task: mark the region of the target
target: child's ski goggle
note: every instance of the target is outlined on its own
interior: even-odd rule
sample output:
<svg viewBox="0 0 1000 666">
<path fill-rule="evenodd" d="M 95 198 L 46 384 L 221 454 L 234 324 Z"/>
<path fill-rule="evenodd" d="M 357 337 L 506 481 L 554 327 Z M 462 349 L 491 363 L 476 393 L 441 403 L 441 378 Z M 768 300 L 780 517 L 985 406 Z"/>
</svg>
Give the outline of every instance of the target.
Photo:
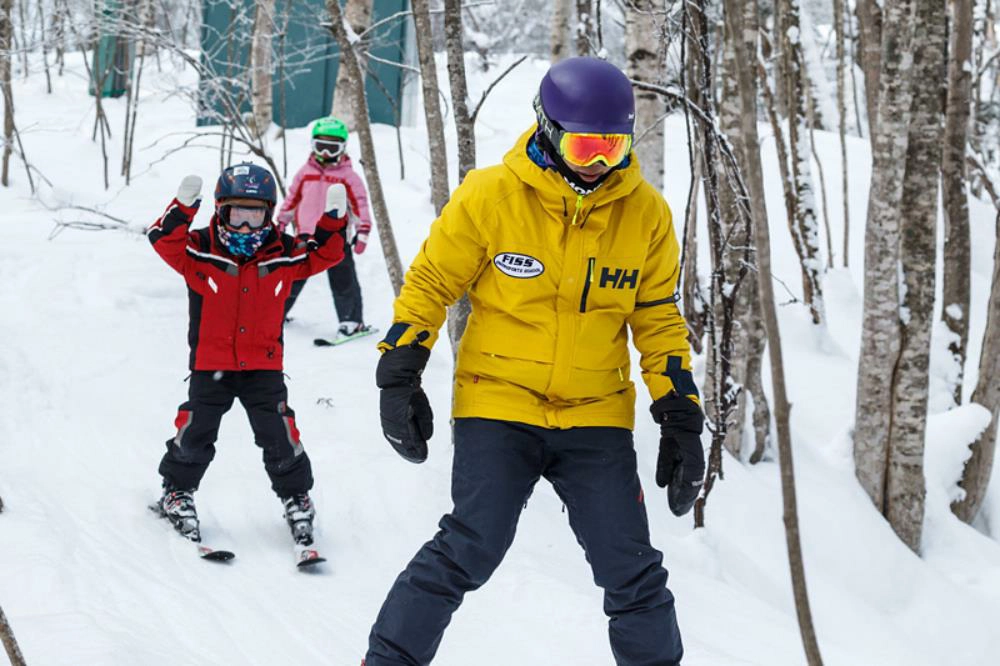
<svg viewBox="0 0 1000 666">
<path fill-rule="evenodd" d="M 312 139 L 313 151 L 318 155 L 326 159 L 332 159 L 338 157 L 344 153 L 346 147 L 344 141 L 334 141 L 319 139 Z"/>
<path fill-rule="evenodd" d="M 564 160 L 574 166 L 585 167 L 601 162 L 610 167 L 616 166 L 624 160 L 630 151 L 632 143 L 632 137 L 628 134 L 599 134 L 568 132 L 562 132 L 558 146 L 560 154 Z"/>
<path fill-rule="evenodd" d="M 246 225 L 253 230 L 257 230 L 264 226 L 267 216 L 267 209 L 264 207 L 244 207 L 231 205 L 226 207 L 229 211 L 225 217 L 226 225 L 233 229 L 239 229 Z"/>
</svg>

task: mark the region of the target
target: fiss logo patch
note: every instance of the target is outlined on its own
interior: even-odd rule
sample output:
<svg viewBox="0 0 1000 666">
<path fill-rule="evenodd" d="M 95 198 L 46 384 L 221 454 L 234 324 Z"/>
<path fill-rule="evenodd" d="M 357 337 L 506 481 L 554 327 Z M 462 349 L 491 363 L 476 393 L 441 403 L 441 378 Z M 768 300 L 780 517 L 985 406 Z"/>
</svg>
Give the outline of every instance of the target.
<svg viewBox="0 0 1000 666">
<path fill-rule="evenodd" d="M 544 266 L 542 262 L 535 258 L 528 255 L 513 253 L 501 253 L 495 256 L 493 262 L 500 271 L 509 276 L 516 278 L 532 278 L 541 275 L 544 271 Z"/>
</svg>

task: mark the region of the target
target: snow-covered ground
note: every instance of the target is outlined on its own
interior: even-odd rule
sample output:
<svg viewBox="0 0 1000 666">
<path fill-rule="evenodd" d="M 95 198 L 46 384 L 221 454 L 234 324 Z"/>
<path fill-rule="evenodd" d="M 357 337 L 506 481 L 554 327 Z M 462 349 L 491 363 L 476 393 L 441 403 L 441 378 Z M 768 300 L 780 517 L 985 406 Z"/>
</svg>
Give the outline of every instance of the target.
<svg viewBox="0 0 1000 666">
<path fill-rule="evenodd" d="M 201 562 L 144 507 L 158 495 L 157 464 L 186 388 L 186 293 L 181 279 L 154 254 L 140 230 L 161 212 L 183 175 L 196 172 L 211 184 L 219 171 L 218 139 L 168 155 L 194 128 L 192 108 L 176 88 L 194 84 L 190 71 L 146 69 L 132 185 L 116 175 L 125 102 L 110 99 L 112 186 L 104 191 L 100 147 L 89 139 L 95 116 L 79 59 L 47 95 L 40 74 L 14 84 L 17 115 L 28 157 L 49 181 L 33 199 L 19 162 L 12 163 L 13 188 L 0 190 L 0 311 L 0 495 L 8 506 L 0 518 L 0 600 L 30 665 L 358 664 L 366 648 L 368 631 L 390 583 L 450 507 L 448 422 L 450 354 L 445 341 L 438 346 L 425 376 L 438 427 L 427 464 L 415 467 L 399 458 L 383 440 L 378 424 L 373 342 L 317 350 L 310 340 L 332 332 L 335 320 L 325 280 L 315 279 L 305 290 L 285 335 L 289 394 L 315 469 L 319 546 L 330 561 L 313 575 L 294 570 L 289 539 L 243 414 L 235 408 L 223 423 L 217 456 L 197 496 L 206 540 L 233 547 L 238 558 L 228 566 Z M 1000 469 L 978 532 L 955 520 L 948 510 L 965 445 L 985 419 L 984 410 L 969 406 L 945 413 L 949 363 L 942 353 L 934 358 L 933 412 L 928 434 L 928 505 L 923 558 L 903 547 L 854 481 L 849 432 L 853 418 L 862 290 L 863 229 L 869 172 L 868 143 L 852 138 L 849 148 L 852 227 L 850 269 L 834 268 L 823 277 L 829 323 L 816 329 L 800 304 L 785 305 L 780 312 L 790 393 L 803 546 L 812 607 L 826 664 L 849 666 L 1000 664 L 1000 488 Z M 658 432 L 640 415 L 636 439 L 655 545 L 664 551 L 687 651 L 685 666 L 779 666 L 804 664 L 788 574 L 778 469 L 773 459 L 751 468 L 729 458 L 707 506 L 707 528 L 693 531 L 690 517 L 674 519 L 652 479 Z M 509 556 L 486 587 L 468 597 L 447 633 L 435 664 L 491 666 L 540 663 L 592 666 L 611 664 L 601 598 L 555 494 L 542 483 L 530 501 Z M 402 129 L 406 178 L 401 180 L 394 129 L 377 127 L 376 140 L 392 221 L 405 264 L 413 257 L 432 220 L 423 127 Z M 532 120 L 531 97 L 547 64 L 528 61 L 494 90 L 477 124 L 479 164 L 495 163 Z M 799 292 L 801 284 L 783 210 L 770 129 L 762 125 L 777 291 L 783 302 Z M 972 374 L 984 323 L 994 240 L 993 211 L 973 201 Z M 392 294 L 378 242 L 358 259 L 368 321 L 383 328 L 389 323 Z M 680 220 L 689 179 L 682 118 L 668 119 L 666 194 Z M 818 152 L 824 161 L 837 265 L 843 240 L 837 136 L 817 131 Z M 97 208 L 130 221 L 128 231 L 64 231 L 52 238 L 55 221 L 100 219 L 69 205 Z M 307 154 L 307 129 L 288 132 L 289 176 Z M 473 100 L 493 77 L 470 67 Z"/>
</svg>

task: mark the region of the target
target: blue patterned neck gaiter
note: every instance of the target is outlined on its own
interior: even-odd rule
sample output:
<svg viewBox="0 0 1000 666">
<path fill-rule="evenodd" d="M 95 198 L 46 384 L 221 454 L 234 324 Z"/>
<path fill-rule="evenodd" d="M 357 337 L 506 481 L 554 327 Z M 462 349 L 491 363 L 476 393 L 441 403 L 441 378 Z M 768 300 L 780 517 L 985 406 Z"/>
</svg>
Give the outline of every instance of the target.
<svg viewBox="0 0 1000 666">
<path fill-rule="evenodd" d="M 239 257 L 250 257 L 260 248 L 269 231 L 269 227 L 265 226 L 258 230 L 247 234 L 229 231 L 221 221 L 218 226 L 218 235 L 221 242 L 232 255 Z"/>
</svg>

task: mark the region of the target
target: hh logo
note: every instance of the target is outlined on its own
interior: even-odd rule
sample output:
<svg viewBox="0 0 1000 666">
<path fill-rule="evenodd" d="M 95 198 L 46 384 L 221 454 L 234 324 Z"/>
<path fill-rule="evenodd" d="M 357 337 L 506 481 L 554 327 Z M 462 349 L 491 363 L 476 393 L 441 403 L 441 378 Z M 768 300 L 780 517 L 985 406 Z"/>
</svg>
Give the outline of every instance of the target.
<svg viewBox="0 0 1000 666">
<path fill-rule="evenodd" d="M 610 269 L 604 266 L 601 270 L 599 286 L 602 288 L 609 287 L 619 289 L 636 289 L 639 275 L 639 269 L 630 270 L 618 268 Z"/>
<path fill-rule="evenodd" d="M 535 258 L 528 255 L 513 253 L 500 253 L 494 257 L 493 261 L 495 265 L 500 271 L 509 276 L 516 278 L 531 278 L 536 277 L 544 272 L 544 266 L 542 262 Z"/>
</svg>

